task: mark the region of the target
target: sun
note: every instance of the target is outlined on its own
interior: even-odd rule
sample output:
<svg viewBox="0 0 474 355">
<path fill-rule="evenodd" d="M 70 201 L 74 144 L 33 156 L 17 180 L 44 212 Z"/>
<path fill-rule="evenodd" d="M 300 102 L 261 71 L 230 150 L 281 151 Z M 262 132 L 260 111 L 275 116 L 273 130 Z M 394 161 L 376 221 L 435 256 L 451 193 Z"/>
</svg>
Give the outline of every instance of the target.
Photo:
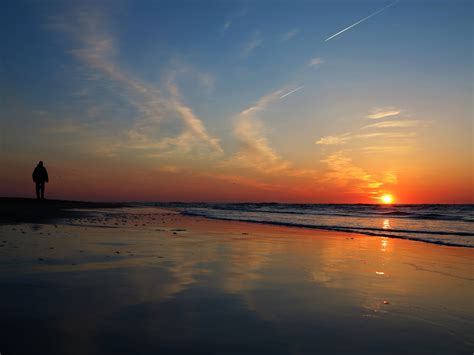
<svg viewBox="0 0 474 355">
<path fill-rule="evenodd" d="M 393 196 L 389 194 L 386 194 L 384 195 L 380 198 L 383 204 L 392 204 L 394 199 L 393 200 Z"/>
</svg>

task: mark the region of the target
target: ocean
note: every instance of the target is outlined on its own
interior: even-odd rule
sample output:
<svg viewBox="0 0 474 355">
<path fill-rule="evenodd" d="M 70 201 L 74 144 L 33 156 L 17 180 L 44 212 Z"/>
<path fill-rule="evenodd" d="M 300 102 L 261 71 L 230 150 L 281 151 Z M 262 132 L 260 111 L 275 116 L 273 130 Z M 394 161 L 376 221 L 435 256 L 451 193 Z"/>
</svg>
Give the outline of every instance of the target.
<svg viewBox="0 0 474 355">
<path fill-rule="evenodd" d="M 298 227 L 321 229 L 363 234 L 372 236 L 400 238 L 445 245 L 468 247 L 474 247 L 474 205 L 390 205 L 356 204 L 290 204 L 268 203 L 238 203 L 234 204 L 224 203 L 158 203 L 154 205 L 176 208 L 186 215 L 201 216 L 214 219 L 231 220 Z"/>
</svg>

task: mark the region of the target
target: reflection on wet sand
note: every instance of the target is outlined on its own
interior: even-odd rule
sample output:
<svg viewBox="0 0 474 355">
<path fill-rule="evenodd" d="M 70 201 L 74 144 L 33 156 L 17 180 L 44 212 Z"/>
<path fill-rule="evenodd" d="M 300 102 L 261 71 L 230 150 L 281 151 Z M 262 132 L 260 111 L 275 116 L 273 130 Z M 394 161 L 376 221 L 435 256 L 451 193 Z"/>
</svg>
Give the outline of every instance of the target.
<svg viewBox="0 0 474 355">
<path fill-rule="evenodd" d="M 145 213 L 117 213 L 76 221 L 74 225 L 0 226 L 3 241 L 0 253 L 4 266 L 0 273 L 1 286 L 0 307 L 3 318 L 1 352 L 17 354 L 40 352 L 51 354 L 71 354 L 236 353 L 240 354 L 381 353 L 419 352 L 434 353 L 461 353 L 472 348 L 473 313 L 465 293 L 472 290 L 472 251 L 435 246 L 400 240 L 228 222 L 210 221 L 147 209 Z"/>
</svg>

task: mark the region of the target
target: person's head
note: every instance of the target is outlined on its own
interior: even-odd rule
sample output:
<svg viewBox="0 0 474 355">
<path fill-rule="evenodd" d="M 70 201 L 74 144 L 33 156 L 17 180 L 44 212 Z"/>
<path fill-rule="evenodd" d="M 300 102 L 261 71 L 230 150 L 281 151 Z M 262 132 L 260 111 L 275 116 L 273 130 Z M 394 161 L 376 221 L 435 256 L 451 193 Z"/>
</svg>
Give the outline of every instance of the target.
<svg viewBox="0 0 474 355">
<path fill-rule="evenodd" d="M 41 161 L 39 161 L 38 166 L 42 167 L 43 166 L 43 162 Z"/>
</svg>

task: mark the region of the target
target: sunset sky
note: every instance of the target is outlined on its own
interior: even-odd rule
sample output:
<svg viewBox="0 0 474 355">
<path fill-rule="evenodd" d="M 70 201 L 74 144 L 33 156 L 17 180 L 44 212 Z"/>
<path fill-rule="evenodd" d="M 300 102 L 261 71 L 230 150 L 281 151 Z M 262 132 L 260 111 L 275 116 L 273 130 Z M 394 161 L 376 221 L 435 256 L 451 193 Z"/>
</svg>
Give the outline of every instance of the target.
<svg viewBox="0 0 474 355">
<path fill-rule="evenodd" d="M 257 201 L 346 203 L 378 203 L 384 194 L 394 195 L 394 203 L 474 203 L 473 144 L 473 1 L 402 1 L 187 1 L 2 1 L 1 22 L 0 103 L 0 196 L 34 196 L 31 173 L 39 160 L 43 160 L 50 176 L 46 197 L 88 200 L 169 201 Z"/>
</svg>

